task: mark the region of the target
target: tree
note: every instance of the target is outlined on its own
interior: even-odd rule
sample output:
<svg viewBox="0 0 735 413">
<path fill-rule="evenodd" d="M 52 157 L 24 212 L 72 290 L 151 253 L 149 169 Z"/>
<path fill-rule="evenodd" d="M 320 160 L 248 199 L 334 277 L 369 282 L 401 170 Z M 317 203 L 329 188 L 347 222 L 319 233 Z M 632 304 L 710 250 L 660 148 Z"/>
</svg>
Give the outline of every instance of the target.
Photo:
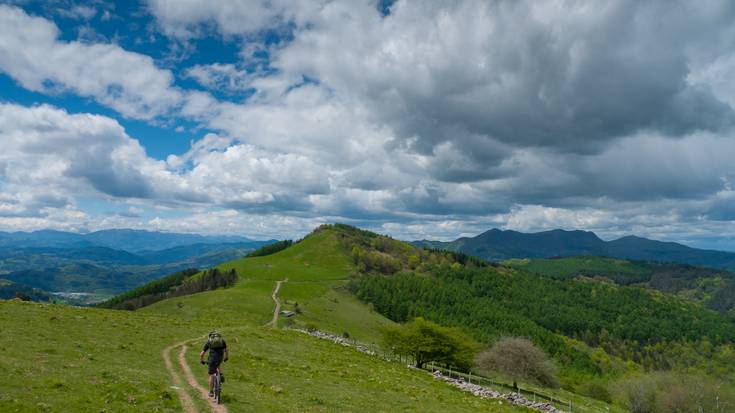
<svg viewBox="0 0 735 413">
<path fill-rule="evenodd" d="M 413 357 L 417 368 L 422 368 L 427 362 L 434 362 L 459 369 L 467 369 L 471 367 L 473 358 L 477 351 L 477 345 L 473 340 L 457 329 L 444 327 L 422 318 L 418 318 L 403 325 L 386 327 L 383 331 L 383 344 L 388 348 L 392 349 L 396 354 Z"/>
<path fill-rule="evenodd" d="M 513 386 L 517 389 L 517 380 L 529 380 L 544 385 L 554 387 L 558 386 L 555 367 L 545 353 L 528 339 L 515 337 L 505 337 L 500 339 L 489 349 L 479 355 L 476 363 L 482 368 L 503 373 L 509 376 L 513 381 Z"/>
</svg>

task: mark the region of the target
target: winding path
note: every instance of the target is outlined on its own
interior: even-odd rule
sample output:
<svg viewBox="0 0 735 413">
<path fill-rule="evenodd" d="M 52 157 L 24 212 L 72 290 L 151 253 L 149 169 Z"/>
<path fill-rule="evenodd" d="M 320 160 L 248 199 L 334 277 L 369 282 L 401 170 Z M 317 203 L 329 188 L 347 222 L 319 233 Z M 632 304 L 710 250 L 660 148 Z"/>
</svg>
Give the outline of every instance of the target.
<svg viewBox="0 0 735 413">
<path fill-rule="evenodd" d="M 163 350 L 161 355 L 164 360 L 165 366 L 171 377 L 173 384 L 172 388 L 175 389 L 181 402 L 184 413 L 198 413 L 198 412 L 191 397 L 184 387 L 182 379 L 178 373 L 174 369 L 170 354 L 173 349 L 180 347 L 180 351 L 178 355 L 178 362 L 185 376 L 186 382 L 199 393 L 202 399 L 206 400 L 213 413 L 227 413 L 228 411 L 224 405 L 218 405 L 213 399 L 208 396 L 208 389 L 200 385 L 195 378 L 193 373 L 186 360 L 186 352 L 190 343 L 202 337 L 198 337 L 173 344 Z M 275 304 L 272 320 L 264 326 L 277 329 L 277 323 L 281 305 L 278 295 L 282 284 L 288 281 L 288 279 L 277 281 L 271 296 Z"/>
<path fill-rule="evenodd" d="M 208 395 L 209 389 L 202 386 L 198 383 L 186 361 L 185 355 L 188 348 L 187 344 L 182 344 L 178 359 L 179 363 L 186 377 L 186 379 L 189 385 L 199 392 L 200 396 L 207 401 L 212 411 L 216 413 L 227 413 L 228 411 L 225 405 L 217 404 L 215 400 Z"/>
<path fill-rule="evenodd" d="M 162 357 L 164 360 L 165 366 L 171 377 L 173 384 L 172 388 L 175 389 L 181 402 L 184 413 L 197 413 L 197 410 L 194 405 L 193 401 L 182 385 L 183 384 L 181 379 L 174 369 L 170 356 L 170 352 L 175 348 L 181 346 L 185 346 L 187 342 L 192 341 L 189 340 L 177 343 L 165 348 L 162 352 Z"/>
<path fill-rule="evenodd" d="M 283 283 L 288 281 L 288 279 L 284 279 L 286 280 L 277 281 L 276 285 L 273 291 L 271 296 L 274 302 L 275 302 L 275 306 L 272 319 L 266 326 L 273 328 L 277 328 L 277 324 L 279 313 L 281 308 L 281 304 L 277 296 L 282 284 Z"/>
<path fill-rule="evenodd" d="M 170 354 L 173 349 L 180 347 L 180 351 L 178 355 L 178 362 L 181 368 L 184 373 L 187 384 L 196 390 L 200 395 L 209 405 L 212 411 L 216 413 L 227 413 L 228 411 L 224 405 L 218 405 L 213 399 L 208 396 L 208 390 L 200 385 L 196 380 L 191 369 L 186 361 L 185 355 L 188 348 L 188 344 L 201 338 L 194 338 L 177 343 L 165 348 L 162 352 L 162 356 L 164 360 L 165 366 L 172 379 L 173 385 L 181 402 L 184 413 L 198 413 L 198 412 L 191 397 L 184 387 L 184 384 L 180 376 L 174 369 Z"/>
</svg>

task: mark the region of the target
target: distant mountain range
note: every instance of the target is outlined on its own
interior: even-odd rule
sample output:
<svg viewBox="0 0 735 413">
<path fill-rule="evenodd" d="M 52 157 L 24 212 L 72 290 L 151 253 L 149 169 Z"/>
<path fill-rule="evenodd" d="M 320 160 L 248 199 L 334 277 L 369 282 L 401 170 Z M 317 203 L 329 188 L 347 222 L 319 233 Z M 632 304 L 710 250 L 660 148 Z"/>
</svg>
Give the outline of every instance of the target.
<svg viewBox="0 0 735 413">
<path fill-rule="evenodd" d="M 628 236 L 606 242 L 592 232 L 576 230 L 574 231 L 554 230 L 535 233 L 525 233 L 509 230 L 492 229 L 475 237 L 463 237 L 450 242 L 424 240 L 412 242 L 414 245 L 459 252 L 489 260 L 498 261 L 514 258 L 546 258 L 591 255 L 647 261 L 673 262 L 704 266 L 735 271 L 735 253 L 692 248 L 678 243 L 657 241 L 634 236 Z"/>
<path fill-rule="evenodd" d="M 0 281 L 4 280 L 4 288 L 0 293 L 0 298 L 7 298 L 13 294 L 13 288 L 23 293 L 33 288 L 48 292 L 77 292 L 109 295 L 125 291 L 152 280 L 188 268 L 206 268 L 238 258 L 274 241 L 255 241 L 245 237 L 229 236 L 208 236 L 123 229 L 115 229 L 83 234 L 46 230 L 31 232 L 0 232 Z"/>
<path fill-rule="evenodd" d="M 206 236 L 194 234 L 170 233 L 128 229 L 112 229 L 82 234 L 50 230 L 43 230 L 31 232 L 0 232 L 0 248 L 10 246 L 14 248 L 25 247 L 50 247 L 61 248 L 104 247 L 136 253 L 146 251 L 157 251 L 186 245 L 199 244 L 248 243 L 258 242 L 245 237 L 235 236 Z"/>
</svg>

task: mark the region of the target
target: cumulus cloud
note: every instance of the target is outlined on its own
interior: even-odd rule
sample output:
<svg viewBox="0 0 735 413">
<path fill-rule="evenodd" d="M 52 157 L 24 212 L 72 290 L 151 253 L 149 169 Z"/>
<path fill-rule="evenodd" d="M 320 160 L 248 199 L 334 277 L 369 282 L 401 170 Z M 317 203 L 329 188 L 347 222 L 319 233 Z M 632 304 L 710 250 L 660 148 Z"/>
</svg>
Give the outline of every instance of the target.
<svg viewBox="0 0 735 413">
<path fill-rule="evenodd" d="M 723 32 L 709 27 L 724 27 L 727 20 L 720 14 L 700 12 L 692 3 L 646 2 L 618 1 L 601 7 L 571 2 L 464 1 L 456 3 L 401 1 L 392 6 L 390 15 L 384 18 L 371 4 L 329 3 L 314 20 L 311 27 L 298 33 L 293 42 L 275 53 L 273 65 L 287 73 L 311 76 L 337 92 L 361 100 L 419 152 L 430 153 L 434 147 L 448 141 L 462 148 L 477 135 L 522 147 L 548 146 L 576 152 L 599 150 L 603 142 L 653 128 L 675 137 L 700 130 L 719 131 L 732 125 L 734 119 L 732 108 L 699 83 L 687 81 L 690 65 L 700 57 L 690 50 L 717 41 Z M 494 149 L 463 148 L 469 154 L 494 155 Z M 720 13 L 733 13 L 723 2 Z"/>
<path fill-rule="evenodd" d="M 330 194 L 330 172 L 304 156 L 291 153 L 273 153 L 211 134 L 199 141 L 183 156 L 170 156 L 166 162 L 150 158 L 138 141 L 130 137 L 116 120 L 100 115 L 74 114 L 46 105 L 27 107 L 11 104 L 0 104 L 0 139 L 3 143 L 3 150 L 0 154 L 0 214 L 6 216 L 42 218 L 51 209 L 74 207 L 76 198 L 100 196 L 112 199 L 135 199 L 187 209 L 207 206 L 258 212 L 281 211 L 285 213 L 311 209 L 310 196 Z"/>
<path fill-rule="evenodd" d="M 194 79 L 203 86 L 209 89 L 228 92 L 241 91 L 250 88 L 251 77 L 243 70 L 238 69 L 234 64 L 211 64 L 209 65 L 197 65 L 192 67 L 187 70 L 187 76 Z"/>
<path fill-rule="evenodd" d="M 104 225 L 123 222 L 179 230 L 231 229 L 250 225 L 260 228 L 271 219 L 289 235 L 325 220 L 347 221 L 407 238 L 466 236 L 494 226 L 531 231 L 558 227 L 592 229 L 607 237 L 631 233 L 678 240 L 700 239 L 715 232 L 729 233 L 733 215 L 735 90 L 728 81 L 735 73 L 732 45 L 735 8 L 730 1 L 684 2 L 623 0 L 597 5 L 579 2 L 480 0 L 449 2 L 398 1 L 384 14 L 373 1 L 338 2 L 149 0 L 148 7 L 161 30 L 175 42 L 214 34 L 217 40 L 237 43 L 241 50 L 239 62 L 195 64 L 177 71 L 215 93 L 174 88 L 171 71 L 158 69 L 151 59 L 110 45 L 60 41 L 54 24 L 5 5 L 0 15 L 19 32 L 0 35 L 0 67 L 28 89 L 46 91 L 58 86 L 94 98 L 128 116 L 149 119 L 172 113 L 213 131 L 195 141 L 189 151 L 158 161 L 147 157 L 138 143 L 109 118 L 72 115 L 49 107 L 13 108 L 22 114 L 52 111 L 59 120 L 37 119 L 15 127 L 14 137 L 51 128 L 49 139 L 60 136 L 90 148 L 77 155 L 58 149 L 36 173 L 39 184 L 63 176 L 77 193 L 90 190 L 115 199 L 134 199 L 191 213 L 184 219 L 162 216 L 153 221 L 107 221 Z M 0 198 L 0 214 L 41 216 L 45 202 L 57 211 L 74 209 L 74 197 L 60 197 L 46 185 L 46 199 L 18 196 Z M 14 181 L 7 166 L 18 153 L 28 156 L 34 149 L 18 144 L 0 168 L 5 183 Z M 131 61 L 139 67 L 132 80 L 123 80 L 118 70 Z M 247 90 L 248 98 L 242 102 L 224 102 L 216 97 Z M 283 35 L 277 47 L 266 46 L 264 32 Z M 29 53 L 20 53 L 7 39 L 30 43 Z M 94 61 L 95 73 L 86 73 L 78 61 Z M 253 63 L 253 50 L 266 50 L 267 59 Z"/>
<path fill-rule="evenodd" d="M 0 134 L 3 144 L 3 150 L 0 156 L 1 183 L 9 193 L 33 193 L 36 189 L 69 191 L 78 194 L 93 190 L 110 196 L 143 198 L 152 196 L 154 182 L 152 178 L 161 178 L 160 173 L 162 162 L 148 158 L 143 147 L 135 140 L 129 138 L 117 121 L 103 116 L 86 114 L 71 115 L 64 111 L 45 105 L 30 108 L 11 104 L 0 104 Z M 55 202 L 53 196 L 47 199 Z"/>
<path fill-rule="evenodd" d="M 151 12 L 157 19 L 163 31 L 170 36 L 188 38 L 202 35 L 208 28 L 213 26 L 214 30 L 225 35 L 243 35 L 267 29 L 277 28 L 291 23 L 301 24 L 321 8 L 322 0 L 303 2 L 295 2 L 286 0 L 155 0 L 149 0 L 148 4 Z"/>
<path fill-rule="evenodd" d="M 48 93 L 67 90 L 82 96 L 94 98 L 102 104 L 110 107 L 127 117 L 145 119 L 150 119 L 170 113 L 183 99 L 182 92 L 173 87 L 173 76 L 170 71 L 158 68 L 151 57 L 127 51 L 114 44 L 89 44 L 76 41 L 67 42 L 59 39 L 60 32 L 54 23 L 40 17 L 34 17 L 15 7 L 0 4 L 0 71 L 5 72 L 27 89 Z"/>
</svg>

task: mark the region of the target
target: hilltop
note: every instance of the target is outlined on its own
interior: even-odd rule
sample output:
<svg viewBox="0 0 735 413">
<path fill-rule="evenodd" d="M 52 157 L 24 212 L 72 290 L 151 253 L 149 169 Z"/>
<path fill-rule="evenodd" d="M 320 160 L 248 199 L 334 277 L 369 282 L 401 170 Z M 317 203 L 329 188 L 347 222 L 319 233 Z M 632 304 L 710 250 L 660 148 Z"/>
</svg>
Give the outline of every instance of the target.
<svg viewBox="0 0 735 413">
<path fill-rule="evenodd" d="M 610 241 L 604 241 L 591 231 L 568 231 L 559 229 L 535 233 L 525 233 L 509 230 L 492 229 L 474 237 L 463 237 L 450 242 L 424 240 L 412 242 L 414 245 L 460 252 L 492 261 L 499 261 L 516 258 L 545 258 L 592 255 L 634 260 L 672 262 L 704 266 L 735 271 L 735 253 L 692 248 L 678 243 L 657 241 L 634 236 L 628 236 Z"/>
</svg>

